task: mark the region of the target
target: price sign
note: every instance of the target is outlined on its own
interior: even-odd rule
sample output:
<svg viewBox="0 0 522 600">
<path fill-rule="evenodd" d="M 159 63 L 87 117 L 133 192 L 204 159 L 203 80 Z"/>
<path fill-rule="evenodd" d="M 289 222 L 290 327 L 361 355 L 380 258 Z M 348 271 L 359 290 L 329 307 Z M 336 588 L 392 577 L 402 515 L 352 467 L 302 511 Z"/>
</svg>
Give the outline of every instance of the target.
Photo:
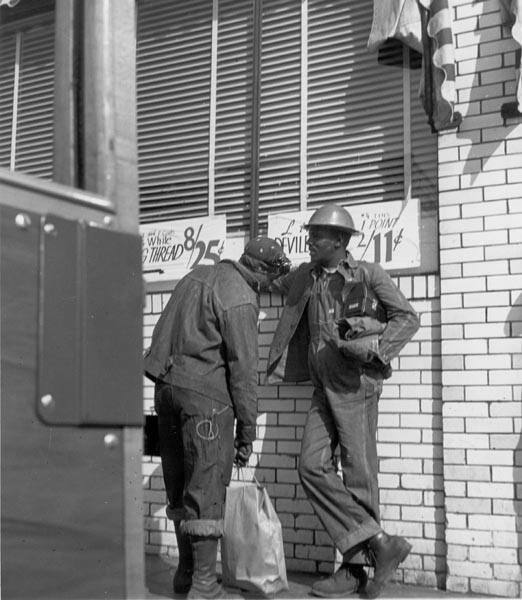
<svg viewBox="0 0 522 600">
<path fill-rule="evenodd" d="M 354 220 L 355 226 L 362 234 L 352 238 L 348 248 L 355 259 L 380 263 L 385 269 L 400 269 L 420 266 L 419 209 L 419 199 L 410 199 L 406 201 L 394 201 L 345 206 Z M 305 226 L 315 210 L 297 212 L 269 214 L 268 221 L 268 235 L 277 239 L 294 265 L 309 261 L 307 232 Z"/>
<path fill-rule="evenodd" d="M 220 216 L 179 220 L 165 221 L 141 225 L 143 273 L 147 281 L 154 281 L 170 279 L 179 279 L 198 265 L 218 263 L 225 248 L 226 236 L 226 215 Z"/>
</svg>

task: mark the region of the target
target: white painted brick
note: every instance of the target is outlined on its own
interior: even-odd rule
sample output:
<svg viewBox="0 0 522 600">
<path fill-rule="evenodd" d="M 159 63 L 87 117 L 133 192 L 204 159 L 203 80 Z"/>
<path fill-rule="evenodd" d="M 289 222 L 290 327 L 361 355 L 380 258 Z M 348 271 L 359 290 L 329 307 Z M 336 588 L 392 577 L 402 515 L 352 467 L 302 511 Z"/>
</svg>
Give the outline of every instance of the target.
<svg viewBox="0 0 522 600">
<path fill-rule="evenodd" d="M 491 481 L 490 474 L 490 470 L 488 466 L 474 466 L 468 465 L 464 466 L 460 465 L 445 465 L 444 471 L 444 475 L 447 480 L 482 481 Z"/>
<path fill-rule="evenodd" d="M 489 406 L 490 415 L 493 417 L 518 417 L 522 416 L 522 408 L 519 402 L 491 402 Z"/>
<path fill-rule="evenodd" d="M 510 81 L 509 74 L 510 70 L 513 71 L 512 66 L 507 68 L 503 68 L 492 71 L 484 72 L 480 74 L 481 85 L 488 85 L 499 82 L 506 82 Z M 484 128 L 491 127 L 497 127 L 499 122 L 495 120 L 491 120 L 484 124 Z M 479 126 L 476 122 L 469 126 L 473 129 L 472 125 Z"/>
<path fill-rule="evenodd" d="M 513 485 L 508 483 L 502 483 L 494 482 L 496 483 L 478 482 L 468 482 L 468 495 L 471 497 L 486 498 L 508 498 L 513 497 Z"/>
<path fill-rule="evenodd" d="M 383 504 L 397 504 L 401 506 L 406 505 L 422 505 L 422 495 L 421 491 L 417 490 L 384 489 L 380 491 L 380 502 Z"/>
<path fill-rule="evenodd" d="M 498 200 L 500 201 L 480 202 L 464 205 L 461 207 L 463 220 L 473 217 L 495 215 L 507 213 L 507 206 L 505 200 Z M 499 160 L 503 159 L 503 157 L 499 157 Z"/>
<path fill-rule="evenodd" d="M 407 458 L 412 458 L 433 457 L 434 452 L 432 445 L 426 444 L 422 445 L 414 444 L 403 444 L 400 448 L 400 456 Z"/>
<path fill-rule="evenodd" d="M 486 277 L 469 277 L 458 280 L 441 280 L 441 293 L 444 294 L 448 293 L 469 292 L 487 291 L 486 284 Z M 477 260 L 476 254 L 470 257 L 470 261 Z M 505 289 L 504 287 L 499 289 Z"/>
<path fill-rule="evenodd" d="M 442 372 L 442 381 L 443 385 L 458 385 L 458 383 L 466 380 L 471 381 L 476 384 L 486 385 L 488 382 L 488 376 L 487 372 L 477 370 L 473 371 L 465 370 L 461 371 L 459 370 Z"/>
<path fill-rule="evenodd" d="M 448 529 L 465 529 L 467 526 L 467 514 L 450 513 L 446 515 L 446 525 Z"/>
<path fill-rule="evenodd" d="M 519 594 L 517 583 L 506 581 L 477 579 L 470 579 L 470 589 L 473 593 L 482 594 L 486 594 L 495 597 L 517 597 Z"/>
<path fill-rule="evenodd" d="M 444 488 L 446 496 L 459 497 L 466 497 L 466 486 L 465 482 L 457 481 L 445 480 L 444 484 Z"/>
<path fill-rule="evenodd" d="M 379 489 L 387 488 L 392 489 L 399 487 L 400 483 L 400 478 L 398 474 L 390 474 L 378 473 L 378 481 Z"/>
<path fill-rule="evenodd" d="M 465 307 L 480 306 L 504 306 L 509 304 L 509 296 L 508 292 L 482 292 L 478 293 L 472 292 L 472 293 L 463 293 L 463 303 Z"/>
<path fill-rule="evenodd" d="M 441 297 L 441 309 L 454 308 L 461 308 L 463 304 L 462 303 L 462 294 L 458 293 L 459 294 L 446 294 Z M 461 265 L 458 264 L 454 265 L 447 265 L 441 267 L 441 275 L 443 270 L 450 269 L 454 267 L 459 270 L 459 274 L 455 276 L 460 276 Z"/>
<path fill-rule="evenodd" d="M 386 443 L 378 443 L 377 445 L 378 457 L 385 458 L 389 457 L 393 458 L 401 456 L 401 448 L 400 444 Z"/>
<path fill-rule="evenodd" d="M 506 548 L 495 548 L 494 552 L 495 554 L 495 563 L 512 564 L 517 564 L 517 554 L 514 549 Z M 491 562 L 491 557 L 492 549 L 489 547 L 471 547 L 469 550 L 469 557 L 471 561 L 478 562 Z M 484 518 L 483 516 L 478 518 Z"/>
<path fill-rule="evenodd" d="M 493 532 L 493 533 L 493 542 L 495 546 L 501 547 L 514 548 L 518 548 L 518 534 L 515 532 L 503 531 Z M 494 484 L 497 485 L 502 485 L 500 484 Z"/>
<path fill-rule="evenodd" d="M 514 483 L 517 479 L 517 477 L 519 481 L 522 474 L 522 469 L 520 468 L 509 466 L 492 466 L 492 481 L 496 481 Z"/>
<path fill-rule="evenodd" d="M 489 531 L 468 530 L 464 529 L 463 530 L 457 529 L 448 529 L 446 533 L 446 539 L 447 543 L 452 544 L 471 546 L 484 546 L 492 543 L 492 533 Z"/>
<path fill-rule="evenodd" d="M 508 169 L 520 167 L 522 164 L 522 154 L 511 154 L 511 153 L 504 156 L 491 156 L 484 161 L 483 167 L 484 171 L 490 171 L 498 169 Z"/>
<path fill-rule="evenodd" d="M 506 275 L 488 276 L 487 281 L 487 285 L 489 290 L 503 290 L 522 289 L 522 274 L 515 274 L 513 275 Z"/>
<path fill-rule="evenodd" d="M 507 184 L 499 186 L 484 187 L 484 197 L 486 200 L 490 200 L 506 198 L 518 198 L 522 197 L 522 183 L 516 184 Z"/>
<path fill-rule="evenodd" d="M 507 173 L 507 182 L 510 183 L 518 183 L 522 182 L 522 168 L 517 168 L 519 169 L 510 169 Z"/>
<path fill-rule="evenodd" d="M 441 314 L 441 322 L 446 324 L 449 323 L 462 323 L 483 322 L 486 317 L 486 312 L 484 308 L 463 308 L 461 309 L 444 310 Z"/>
<path fill-rule="evenodd" d="M 444 436 L 444 443 L 446 448 L 459 448 L 472 449 L 470 448 L 480 449 L 489 448 L 489 439 L 487 434 L 449 434 Z"/>
<path fill-rule="evenodd" d="M 448 561 L 448 571 L 452 574 L 458 574 L 459 576 L 485 578 L 492 578 L 492 569 L 489 563 L 483 563 L 464 561 Z"/>
<path fill-rule="evenodd" d="M 490 261 L 484 262 L 484 261 L 473 263 L 467 263 L 463 264 L 463 276 L 465 277 L 485 275 L 492 275 L 508 271 L 508 264 L 506 260 L 500 260 L 496 261 Z"/>
<path fill-rule="evenodd" d="M 416 443 L 420 442 L 421 438 L 420 431 L 412 429 L 405 431 L 390 429 L 382 428 L 378 430 L 378 440 L 381 442 L 389 441 L 387 442 L 407 442 Z"/>
<path fill-rule="evenodd" d="M 486 171 L 480 173 L 470 174 L 466 174 L 461 175 L 461 185 L 463 188 L 470 189 L 476 187 L 480 187 L 496 185 L 500 185 L 506 183 L 506 171 Z"/>
<path fill-rule="evenodd" d="M 518 137 L 520 138 L 509 140 L 507 141 L 506 145 L 506 149 L 508 154 L 517 153 L 522 153 L 522 137 Z M 519 133 L 519 128 L 517 130 Z"/>
<path fill-rule="evenodd" d="M 463 433 L 465 430 L 465 426 L 464 419 L 462 418 L 450 417 L 452 418 L 443 418 L 443 429 L 445 433 Z"/>
<path fill-rule="evenodd" d="M 499 417 L 495 418 L 484 418 L 468 417 L 466 420 L 466 432 L 477 433 L 513 433 L 513 428 L 512 419 Z"/>
<path fill-rule="evenodd" d="M 449 574 L 448 574 L 446 578 L 446 589 L 451 592 L 464 593 L 469 592 L 469 578 L 465 577 L 461 577 Z"/>
<path fill-rule="evenodd" d="M 501 337 L 506 335 L 505 328 L 505 323 L 484 323 L 482 324 L 465 324 L 464 326 L 465 338 L 486 338 Z"/>
<path fill-rule="evenodd" d="M 460 178 L 457 174 L 453 176 L 443 177 L 439 177 L 438 184 L 439 191 L 457 190 L 460 189 Z M 509 178 L 509 173 L 508 176 Z"/>
<path fill-rule="evenodd" d="M 519 385 L 522 383 L 522 373 L 517 370 L 498 370 L 494 371 L 490 371 L 489 380 L 492 385 L 508 384 Z"/>
<path fill-rule="evenodd" d="M 441 221 L 439 228 L 441 236 L 457 233 L 483 231 L 483 217 L 477 217 L 475 218 L 453 218 L 455 219 Z M 453 205 L 445 208 L 459 209 L 461 207 Z"/>
<path fill-rule="evenodd" d="M 520 352 L 520 341 L 516 339 L 490 339 L 488 343 L 489 345 L 489 351 L 493 353 L 516 353 Z"/>
<path fill-rule="evenodd" d="M 497 230 L 491 230 L 489 231 L 484 231 L 477 233 L 463 233 L 462 238 L 464 248 L 465 247 L 476 247 L 481 245 L 488 246 L 507 243 L 507 231 Z"/>
<path fill-rule="evenodd" d="M 486 340 L 481 340 L 459 339 L 457 340 L 443 340 L 441 345 L 442 353 L 446 355 L 456 354 L 483 354 L 487 352 L 487 344 Z"/>
<path fill-rule="evenodd" d="M 443 192 L 439 194 L 439 200 L 440 206 L 445 206 L 457 204 L 458 205 L 462 204 L 479 202 L 483 200 L 483 194 L 480 188 L 469 190 L 462 190 L 447 192 Z"/>
<path fill-rule="evenodd" d="M 465 356 L 465 365 L 466 369 L 474 370 L 475 369 L 505 369 L 510 367 L 511 362 L 511 358 L 508 354 L 497 355 L 488 354 L 484 355 Z"/>
<path fill-rule="evenodd" d="M 492 260 L 506 258 L 519 258 L 522 254 L 522 243 L 518 243 L 520 239 L 514 239 L 514 236 L 518 230 L 510 230 L 510 244 L 487 247 L 485 249 L 485 256 L 486 260 Z M 522 233 L 519 238 L 522 239 Z"/>
</svg>

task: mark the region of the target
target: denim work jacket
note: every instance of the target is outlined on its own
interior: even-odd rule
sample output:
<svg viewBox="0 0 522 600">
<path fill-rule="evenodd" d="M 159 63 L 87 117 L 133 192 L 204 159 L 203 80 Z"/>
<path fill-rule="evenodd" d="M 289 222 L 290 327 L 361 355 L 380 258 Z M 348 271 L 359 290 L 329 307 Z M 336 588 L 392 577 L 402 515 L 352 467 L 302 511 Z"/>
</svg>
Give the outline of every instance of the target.
<svg viewBox="0 0 522 600">
<path fill-rule="evenodd" d="M 224 260 L 213 266 L 202 266 L 195 269 L 179 281 L 154 329 L 150 348 L 146 351 L 144 362 L 145 374 L 154 381 L 160 380 L 182 388 L 192 390 L 212 399 L 233 407 L 238 423 L 237 434 L 245 444 L 255 439 L 257 408 L 258 327 L 259 305 L 258 283 L 249 270 L 237 262 Z"/>
<path fill-rule="evenodd" d="M 314 265 L 310 263 L 303 263 L 295 270 L 272 284 L 272 289 L 286 295 L 286 302 L 270 348 L 267 369 L 269 384 L 280 381 L 297 382 L 309 380 L 308 353 L 310 338 L 307 306 L 314 282 Z M 419 328 L 419 320 L 417 314 L 387 273 L 379 264 L 356 260 L 348 253 L 346 259 L 339 263 L 338 270 L 346 279 L 341 296 L 346 299 L 354 282 L 365 282 L 374 293 L 386 312 L 386 325 L 379 337 L 378 357 L 383 365 L 383 375 L 388 378 L 391 374 L 390 360 L 394 359 Z"/>
</svg>

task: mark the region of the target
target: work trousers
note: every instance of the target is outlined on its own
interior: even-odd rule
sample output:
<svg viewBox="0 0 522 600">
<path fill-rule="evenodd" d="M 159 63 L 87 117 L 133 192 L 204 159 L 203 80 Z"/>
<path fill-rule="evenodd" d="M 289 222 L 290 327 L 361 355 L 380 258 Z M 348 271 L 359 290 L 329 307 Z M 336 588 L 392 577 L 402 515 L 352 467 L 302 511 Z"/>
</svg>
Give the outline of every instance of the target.
<svg viewBox="0 0 522 600">
<path fill-rule="evenodd" d="M 336 370 L 336 381 L 329 380 L 327 373 L 318 370 L 316 361 L 310 360 L 310 367 L 314 389 L 311 406 L 305 427 L 299 464 L 299 476 L 305 491 L 318 517 L 339 551 L 350 558 L 351 562 L 363 562 L 362 543 L 382 530 L 379 524 L 378 469 L 376 442 L 378 402 L 382 389 L 382 377 L 377 373 L 360 370 L 355 380 L 353 370 L 343 384 L 343 371 Z M 342 479 L 339 474 L 335 449 L 339 447 Z"/>
<path fill-rule="evenodd" d="M 155 385 L 155 408 L 158 418 L 160 450 L 163 475 L 168 502 L 167 516 L 174 521 L 181 521 L 182 530 L 189 534 L 202 536 L 221 537 L 223 530 L 223 522 L 226 487 L 230 483 L 234 454 L 234 414 L 231 406 L 225 405 L 199 393 L 160 382 Z"/>
</svg>

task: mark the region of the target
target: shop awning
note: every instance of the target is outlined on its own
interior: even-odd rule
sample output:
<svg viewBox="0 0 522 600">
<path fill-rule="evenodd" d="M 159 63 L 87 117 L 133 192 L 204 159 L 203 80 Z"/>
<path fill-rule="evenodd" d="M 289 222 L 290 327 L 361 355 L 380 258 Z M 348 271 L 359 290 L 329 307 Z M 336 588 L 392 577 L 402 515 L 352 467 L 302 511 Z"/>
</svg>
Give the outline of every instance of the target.
<svg viewBox="0 0 522 600">
<path fill-rule="evenodd" d="M 395 39 L 415 50 L 423 55 L 422 67 L 423 71 L 420 88 L 420 95 L 431 125 L 434 130 L 439 131 L 457 127 L 461 120 L 461 115 L 453 110 L 456 101 L 454 48 L 453 47 L 451 10 L 448 5 L 448 0 L 375 0 L 372 26 L 368 42 L 369 51 L 375 51 L 389 39 Z"/>
<path fill-rule="evenodd" d="M 500 0 L 502 20 L 503 24 L 511 28 L 511 32 L 514 39 L 521 48 L 522 46 L 522 0 Z M 517 54 L 516 63 L 517 74 L 516 95 L 519 113 L 522 113 L 522 92 L 521 51 L 519 47 Z"/>
</svg>

